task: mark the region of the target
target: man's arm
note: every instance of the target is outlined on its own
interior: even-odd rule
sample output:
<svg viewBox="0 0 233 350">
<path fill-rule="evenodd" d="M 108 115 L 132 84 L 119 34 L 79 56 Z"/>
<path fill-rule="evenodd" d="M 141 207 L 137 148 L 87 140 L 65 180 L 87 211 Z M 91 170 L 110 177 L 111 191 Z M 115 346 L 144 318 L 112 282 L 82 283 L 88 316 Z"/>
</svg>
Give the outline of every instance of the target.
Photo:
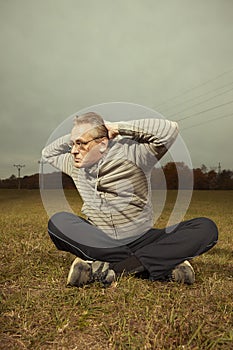
<svg viewBox="0 0 233 350">
<path fill-rule="evenodd" d="M 73 158 L 69 151 L 70 149 L 69 145 L 70 139 L 70 134 L 64 136 L 57 139 L 50 144 L 45 147 L 42 152 L 42 157 L 49 163 L 63 172 L 69 175 L 71 175 L 72 170 Z"/>
<path fill-rule="evenodd" d="M 163 119 L 142 119 L 126 122 L 122 122 L 116 123 L 106 124 L 106 126 L 109 131 L 109 137 L 113 138 L 119 135 L 130 138 L 136 141 L 140 144 L 144 144 L 144 147 L 151 153 L 155 156 L 158 161 L 165 154 L 169 148 L 174 142 L 178 134 L 178 124 L 175 122 Z"/>
</svg>

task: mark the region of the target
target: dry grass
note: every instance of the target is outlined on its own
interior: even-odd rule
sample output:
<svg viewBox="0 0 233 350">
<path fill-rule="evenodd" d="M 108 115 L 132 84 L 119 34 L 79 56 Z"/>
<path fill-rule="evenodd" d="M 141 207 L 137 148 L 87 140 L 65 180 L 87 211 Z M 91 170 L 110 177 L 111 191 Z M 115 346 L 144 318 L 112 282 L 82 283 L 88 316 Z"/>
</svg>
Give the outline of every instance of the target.
<svg viewBox="0 0 233 350">
<path fill-rule="evenodd" d="M 213 219 L 219 227 L 220 237 L 218 245 L 209 252 L 192 262 L 197 274 L 197 282 L 191 286 L 168 283 L 152 282 L 131 277 L 121 277 L 111 288 L 104 289 L 97 283 L 81 288 L 66 288 L 65 283 L 70 264 L 74 258 L 70 254 L 57 251 L 51 242 L 46 232 L 47 216 L 41 203 L 38 191 L 28 191 L 2 190 L 0 194 L 1 202 L 1 302 L 2 308 L 0 349 L 9 350 L 33 349 L 44 350 L 54 349 L 58 350 L 93 349 L 103 350 L 108 349 L 180 349 L 184 350 L 215 349 L 233 349 L 232 295 L 233 285 L 232 266 L 233 228 L 233 191 L 195 191 L 186 219 L 197 216 L 207 216 Z M 174 200 L 175 193 L 171 192 L 164 212 L 159 222 L 161 227 L 165 224 Z M 77 200 L 76 193 L 72 191 L 67 191 L 67 197 L 74 207 Z"/>
</svg>

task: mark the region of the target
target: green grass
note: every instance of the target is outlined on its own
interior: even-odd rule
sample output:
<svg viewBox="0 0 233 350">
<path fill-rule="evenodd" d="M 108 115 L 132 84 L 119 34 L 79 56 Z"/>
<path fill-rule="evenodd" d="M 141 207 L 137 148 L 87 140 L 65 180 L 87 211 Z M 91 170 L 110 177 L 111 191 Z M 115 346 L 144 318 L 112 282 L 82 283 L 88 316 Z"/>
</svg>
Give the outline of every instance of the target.
<svg viewBox="0 0 233 350">
<path fill-rule="evenodd" d="M 1 304 L 2 312 L 0 328 L 0 349 L 9 350 L 33 349 L 44 350 L 55 349 L 59 350 L 112 349 L 178 349 L 182 350 L 217 349 L 233 349 L 233 306 L 232 297 L 233 285 L 232 266 L 233 228 L 233 191 L 195 191 L 186 219 L 198 216 L 206 216 L 211 218 L 218 224 L 220 236 L 218 245 L 207 253 L 193 260 L 193 265 L 196 272 L 196 283 L 191 286 L 168 283 L 152 282 L 131 277 L 122 277 L 110 287 L 105 289 L 97 283 L 80 288 L 67 288 L 65 284 L 70 265 L 74 257 L 71 254 L 57 251 L 47 235 L 47 215 L 43 208 L 38 191 L 26 190 L 1 190 L 0 194 L 1 204 Z M 165 209 L 158 223 L 159 228 L 166 224 L 175 199 L 175 191 L 170 191 Z M 75 192 L 67 191 L 67 197 L 73 208 L 79 210 L 80 203 Z"/>
</svg>

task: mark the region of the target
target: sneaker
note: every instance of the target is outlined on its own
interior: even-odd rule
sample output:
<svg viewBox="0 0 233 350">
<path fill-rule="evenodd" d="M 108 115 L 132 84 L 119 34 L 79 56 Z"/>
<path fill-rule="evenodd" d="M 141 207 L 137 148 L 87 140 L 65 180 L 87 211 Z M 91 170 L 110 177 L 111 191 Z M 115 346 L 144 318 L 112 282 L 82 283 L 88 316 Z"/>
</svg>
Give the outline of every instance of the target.
<svg viewBox="0 0 233 350">
<path fill-rule="evenodd" d="M 174 270 L 172 272 L 172 280 L 179 283 L 185 283 L 190 285 L 194 283 L 195 281 L 195 273 L 193 268 L 190 263 L 186 260 L 184 262 L 176 266 Z"/>
<path fill-rule="evenodd" d="M 96 281 L 102 282 L 105 285 L 109 285 L 115 280 L 116 276 L 114 270 L 109 269 L 109 263 L 100 261 L 85 261 L 77 257 L 73 262 L 70 269 L 67 280 L 67 286 L 73 286 L 80 287 L 86 284 L 89 284 Z"/>
<path fill-rule="evenodd" d="M 91 264 L 91 282 L 97 281 L 101 282 L 105 285 L 108 285 L 115 281 L 116 277 L 115 271 L 109 268 L 109 262 L 95 261 Z"/>
</svg>

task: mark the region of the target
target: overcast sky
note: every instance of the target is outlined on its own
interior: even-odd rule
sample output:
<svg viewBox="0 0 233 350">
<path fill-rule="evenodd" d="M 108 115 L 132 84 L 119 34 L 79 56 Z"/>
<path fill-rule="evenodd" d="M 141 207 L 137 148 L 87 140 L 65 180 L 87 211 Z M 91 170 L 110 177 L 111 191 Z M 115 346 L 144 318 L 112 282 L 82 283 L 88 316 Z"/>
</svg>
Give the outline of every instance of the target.
<svg viewBox="0 0 233 350">
<path fill-rule="evenodd" d="M 66 118 L 83 109 L 96 104 L 121 101 L 138 104 L 156 110 L 165 117 L 172 120 L 186 119 L 179 121 L 180 133 L 188 148 L 194 168 L 204 164 L 208 167 L 215 167 L 220 161 L 222 168 L 233 169 L 233 19 L 233 0 L 118 0 L 81 0 L 1 0 L 0 5 L 1 80 L 0 107 L 1 124 L 0 133 L 1 167 L 0 178 L 5 178 L 17 173 L 12 164 L 26 164 L 22 171 L 22 176 L 38 172 L 38 163 L 41 151 L 51 134 Z M 218 119 L 211 122 L 206 122 L 212 119 Z M 124 119 L 123 115 L 118 118 Z"/>
</svg>

